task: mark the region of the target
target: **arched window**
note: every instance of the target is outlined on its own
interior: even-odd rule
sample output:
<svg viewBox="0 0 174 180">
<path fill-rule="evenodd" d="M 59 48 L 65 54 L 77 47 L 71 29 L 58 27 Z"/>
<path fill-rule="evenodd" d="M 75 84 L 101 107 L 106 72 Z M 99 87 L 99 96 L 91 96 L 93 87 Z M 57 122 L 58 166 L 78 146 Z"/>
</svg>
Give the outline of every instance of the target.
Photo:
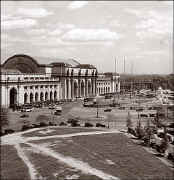
<svg viewBox="0 0 174 180">
<path fill-rule="evenodd" d="M 40 94 L 40 101 L 44 101 L 44 95 L 42 91 Z"/>
<path fill-rule="evenodd" d="M 33 103 L 33 93 L 30 93 L 30 103 Z"/>
<path fill-rule="evenodd" d="M 53 98 L 53 94 L 51 90 L 50 95 L 50 99 L 52 102 Z"/>
<path fill-rule="evenodd" d="M 35 96 L 35 102 L 38 102 L 38 93 L 36 91 Z"/>
<path fill-rule="evenodd" d="M 57 100 L 57 91 L 54 91 L 54 100 Z"/>
<path fill-rule="evenodd" d="M 72 68 L 71 75 L 72 77 L 74 74 L 74 70 Z"/>
<path fill-rule="evenodd" d="M 69 76 L 69 68 L 67 71 L 67 76 Z"/>
<path fill-rule="evenodd" d="M 27 93 L 25 93 L 24 96 L 24 104 L 27 103 L 28 97 Z"/>
<path fill-rule="evenodd" d="M 49 100 L 48 99 L 48 92 L 45 92 L 45 101 Z"/>
</svg>

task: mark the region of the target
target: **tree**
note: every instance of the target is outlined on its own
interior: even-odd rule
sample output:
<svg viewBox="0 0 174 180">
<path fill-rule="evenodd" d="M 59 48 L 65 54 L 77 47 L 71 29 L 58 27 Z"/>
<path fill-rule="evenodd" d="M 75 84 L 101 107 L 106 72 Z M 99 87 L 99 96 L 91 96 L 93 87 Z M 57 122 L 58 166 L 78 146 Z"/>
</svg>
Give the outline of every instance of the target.
<svg viewBox="0 0 174 180">
<path fill-rule="evenodd" d="M 127 119 L 126 124 L 126 125 L 128 129 L 128 133 L 130 133 L 133 126 L 133 124 L 131 118 L 130 112 L 128 111 Z"/>
<path fill-rule="evenodd" d="M 137 123 L 136 132 L 138 138 L 141 139 L 143 138 L 145 134 L 141 124 L 140 118 Z"/>
<path fill-rule="evenodd" d="M 8 117 L 8 109 L 3 107 L 1 107 L 1 116 L 0 123 L 1 127 L 5 126 L 9 124 Z"/>
<path fill-rule="evenodd" d="M 150 126 L 150 122 L 148 118 L 147 123 L 145 129 L 145 134 L 144 139 L 145 145 L 146 143 L 149 147 L 150 145 L 150 139 L 152 134 L 152 130 Z"/>
</svg>

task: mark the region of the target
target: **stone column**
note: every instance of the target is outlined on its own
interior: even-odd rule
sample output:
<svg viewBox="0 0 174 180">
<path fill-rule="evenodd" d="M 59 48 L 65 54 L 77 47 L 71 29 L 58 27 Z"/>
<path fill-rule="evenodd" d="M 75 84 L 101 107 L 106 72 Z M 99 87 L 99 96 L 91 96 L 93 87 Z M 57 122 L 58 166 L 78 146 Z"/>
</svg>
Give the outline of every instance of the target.
<svg viewBox="0 0 174 180">
<path fill-rule="evenodd" d="M 68 79 L 68 99 L 71 99 L 72 98 L 71 93 L 71 81 L 72 80 Z"/>
<path fill-rule="evenodd" d="M 79 78 L 78 83 L 78 97 L 82 96 L 81 95 L 81 80 Z"/>
<path fill-rule="evenodd" d="M 64 81 L 64 99 L 67 99 L 67 89 L 66 78 Z"/>
<path fill-rule="evenodd" d="M 74 82 L 72 77 L 71 82 L 71 98 L 74 99 Z"/>
<path fill-rule="evenodd" d="M 89 94 L 88 93 L 88 79 L 85 79 L 85 95 L 87 98 Z"/>
</svg>

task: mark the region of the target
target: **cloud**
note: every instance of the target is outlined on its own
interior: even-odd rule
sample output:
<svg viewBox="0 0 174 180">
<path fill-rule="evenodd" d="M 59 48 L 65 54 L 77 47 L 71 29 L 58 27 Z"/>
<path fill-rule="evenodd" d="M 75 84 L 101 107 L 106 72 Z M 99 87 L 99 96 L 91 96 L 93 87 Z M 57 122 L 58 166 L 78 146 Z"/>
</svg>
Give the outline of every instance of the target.
<svg viewBox="0 0 174 180">
<path fill-rule="evenodd" d="M 155 11 L 148 11 L 146 16 L 144 16 L 143 20 L 139 21 L 141 22 L 136 25 L 136 29 L 139 31 L 136 34 L 138 37 L 143 38 L 156 36 L 163 35 L 169 34 L 167 35 L 172 35 L 173 31 L 173 17 L 171 12 L 171 14 L 167 12 L 162 12 L 158 13 Z"/>
<path fill-rule="evenodd" d="M 17 15 L 21 15 L 26 17 L 39 18 L 45 17 L 49 15 L 52 15 L 53 13 L 46 10 L 47 9 L 41 8 L 19 8 L 16 13 Z"/>
<path fill-rule="evenodd" d="M 27 18 L 28 19 L 20 19 L 12 20 L 2 21 L 1 24 L 1 28 L 6 30 L 15 29 L 27 28 L 37 25 L 37 21 L 36 20 Z"/>
<path fill-rule="evenodd" d="M 119 20 L 112 20 L 109 24 L 110 26 L 117 27 L 121 26 L 121 24 L 117 21 Z"/>
<path fill-rule="evenodd" d="M 66 30 L 67 30 L 75 28 L 75 26 L 76 25 L 72 24 L 59 23 L 55 26 L 58 27 L 59 29 Z"/>
<path fill-rule="evenodd" d="M 137 9 L 133 9 L 128 8 L 124 9 L 124 11 L 130 14 L 138 16 L 142 15 L 142 11 L 141 11 Z"/>
<path fill-rule="evenodd" d="M 72 10 L 81 8 L 88 4 L 88 1 L 74 1 L 70 3 L 68 7 L 68 8 Z"/>
<path fill-rule="evenodd" d="M 84 29 L 76 28 L 78 29 L 73 29 L 69 31 L 63 35 L 62 40 L 71 41 L 113 41 L 118 39 L 122 36 L 121 35 L 116 33 L 117 32 L 113 32 L 108 29 Z"/>
<path fill-rule="evenodd" d="M 55 29 L 55 30 L 49 32 L 49 35 L 59 35 L 63 32 L 59 29 Z"/>
</svg>

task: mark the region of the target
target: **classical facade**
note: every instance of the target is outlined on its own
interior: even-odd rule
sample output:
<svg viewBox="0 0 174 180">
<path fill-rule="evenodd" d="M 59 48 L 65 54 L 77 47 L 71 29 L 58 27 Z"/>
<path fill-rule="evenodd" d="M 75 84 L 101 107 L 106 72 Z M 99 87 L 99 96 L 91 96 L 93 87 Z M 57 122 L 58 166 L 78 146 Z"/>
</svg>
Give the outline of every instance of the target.
<svg viewBox="0 0 174 180">
<path fill-rule="evenodd" d="M 103 74 L 98 74 L 97 83 L 97 94 L 102 95 L 102 94 L 106 94 L 119 93 L 120 91 L 120 78 L 119 74 L 113 73 L 101 73 Z"/>
<path fill-rule="evenodd" d="M 58 59 L 48 64 L 40 64 L 36 59 L 26 55 L 14 55 L 6 60 L 1 66 L 1 105 L 8 107 L 19 104 L 30 103 L 42 101 L 52 100 L 54 101 L 62 99 L 73 99 L 78 97 L 82 97 L 95 96 L 96 94 L 97 69 L 93 65 L 87 64 L 81 64 L 76 61 L 72 59 L 63 60 Z"/>
</svg>

